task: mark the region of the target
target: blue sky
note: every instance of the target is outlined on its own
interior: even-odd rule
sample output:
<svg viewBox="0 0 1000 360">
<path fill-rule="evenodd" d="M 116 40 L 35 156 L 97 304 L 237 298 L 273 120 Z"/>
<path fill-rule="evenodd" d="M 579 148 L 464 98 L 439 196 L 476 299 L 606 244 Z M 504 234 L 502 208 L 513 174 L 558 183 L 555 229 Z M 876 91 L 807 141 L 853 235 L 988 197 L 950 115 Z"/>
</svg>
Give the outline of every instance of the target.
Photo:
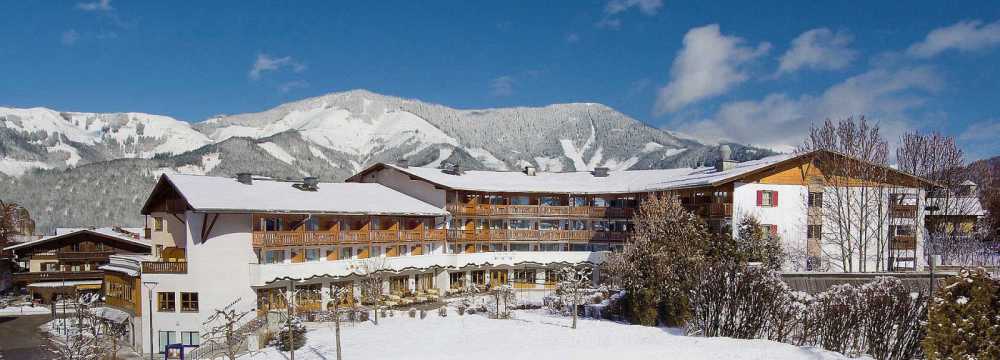
<svg viewBox="0 0 1000 360">
<path fill-rule="evenodd" d="M 651 125 L 710 140 L 723 139 L 784 149 L 797 143 L 813 121 L 863 114 L 879 122 L 892 139 L 908 129 L 937 130 L 956 136 L 972 158 L 1000 154 L 1000 49 L 1000 7 L 994 2 L 885 1 L 787 2 L 765 1 L 721 3 L 656 0 L 454 2 L 232 1 L 194 2 L 85 0 L 81 1 L 6 1 L 0 6 L 6 15 L 0 25 L 0 106 L 41 107 L 75 111 L 138 111 L 197 121 L 216 114 L 261 111 L 282 103 L 330 92 L 359 88 L 463 108 L 542 105 L 563 102 L 600 102 Z"/>
</svg>

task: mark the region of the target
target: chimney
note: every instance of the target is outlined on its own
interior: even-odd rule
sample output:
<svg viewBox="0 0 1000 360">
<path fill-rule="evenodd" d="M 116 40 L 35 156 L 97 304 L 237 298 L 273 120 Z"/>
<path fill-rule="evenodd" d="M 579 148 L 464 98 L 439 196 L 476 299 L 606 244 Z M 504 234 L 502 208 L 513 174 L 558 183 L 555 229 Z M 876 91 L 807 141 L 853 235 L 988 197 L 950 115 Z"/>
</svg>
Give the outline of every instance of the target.
<svg viewBox="0 0 1000 360">
<path fill-rule="evenodd" d="M 735 168 L 736 161 L 731 159 L 732 151 L 728 145 L 722 145 L 719 147 L 720 159 L 716 166 L 716 171 L 727 171 Z"/>
<path fill-rule="evenodd" d="M 597 167 L 592 171 L 592 175 L 595 177 L 605 177 L 609 176 L 609 168 L 607 167 Z"/>
<path fill-rule="evenodd" d="M 252 185 L 252 174 L 250 173 L 237 173 L 236 177 L 238 182 L 247 185 Z"/>
<path fill-rule="evenodd" d="M 296 183 L 292 186 L 303 191 L 318 191 L 318 178 L 314 177 L 304 177 L 301 183 Z"/>
<path fill-rule="evenodd" d="M 536 174 L 536 169 L 535 167 L 531 165 L 528 165 L 524 167 L 524 173 L 528 176 L 535 176 Z"/>
<path fill-rule="evenodd" d="M 444 167 L 443 172 L 448 174 L 455 175 L 460 175 L 463 173 L 459 164 L 448 164 L 448 165 Z"/>
<path fill-rule="evenodd" d="M 408 160 L 406 159 L 399 159 L 398 161 L 397 159 L 396 165 L 401 168 L 408 168 Z"/>
</svg>

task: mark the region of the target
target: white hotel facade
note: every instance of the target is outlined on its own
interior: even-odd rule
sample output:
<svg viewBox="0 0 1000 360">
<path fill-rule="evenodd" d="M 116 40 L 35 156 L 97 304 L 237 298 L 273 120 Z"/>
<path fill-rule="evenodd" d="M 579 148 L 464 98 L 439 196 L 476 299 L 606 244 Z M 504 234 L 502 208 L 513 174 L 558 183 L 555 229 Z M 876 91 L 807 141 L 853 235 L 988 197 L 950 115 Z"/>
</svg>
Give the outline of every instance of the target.
<svg viewBox="0 0 1000 360">
<path fill-rule="evenodd" d="M 290 288 L 317 290 L 296 300 L 302 310 L 322 310 L 327 308 L 332 285 L 352 286 L 364 264 L 378 258 L 388 272 L 383 291 L 398 302 L 425 300 L 471 283 L 486 286 L 509 282 L 520 288 L 543 288 L 555 286 L 554 269 L 571 264 L 602 264 L 609 252 L 622 248 L 632 227 L 631 219 L 645 196 L 668 191 L 678 195 L 684 205 L 705 219 L 713 231 L 722 231 L 745 214 L 753 214 L 789 248 L 802 248 L 813 267 L 824 267 L 823 222 L 816 208 L 829 189 L 822 184 L 822 166 L 815 163 L 815 153 L 776 156 L 740 163 L 725 161 L 715 168 L 551 173 L 529 169 L 507 172 L 412 167 L 405 164 L 375 164 L 342 183 L 316 183 L 313 178 L 297 182 L 275 181 L 242 174 L 236 178 L 163 174 L 142 209 L 154 254 L 114 256 L 104 269 L 106 293 L 114 306 L 132 315 L 132 340 L 137 349 L 156 351 L 168 343 L 199 344 L 203 324 L 214 311 L 237 301 L 235 308 L 261 314 L 286 308 L 280 293 Z M 900 214 L 884 227 L 892 240 L 886 246 L 894 268 L 920 268 L 922 255 L 917 239 L 922 228 L 923 181 L 899 173 L 898 193 L 912 194 L 884 200 L 885 210 Z"/>
</svg>

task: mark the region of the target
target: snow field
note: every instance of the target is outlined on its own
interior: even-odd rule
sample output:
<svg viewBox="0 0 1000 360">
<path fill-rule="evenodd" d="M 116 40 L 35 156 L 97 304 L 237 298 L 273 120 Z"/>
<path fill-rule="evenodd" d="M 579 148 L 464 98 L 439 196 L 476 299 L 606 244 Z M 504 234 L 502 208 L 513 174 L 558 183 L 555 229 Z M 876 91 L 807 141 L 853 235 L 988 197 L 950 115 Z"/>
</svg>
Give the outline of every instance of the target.
<svg viewBox="0 0 1000 360">
<path fill-rule="evenodd" d="M 672 358 L 680 359 L 847 359 L 843 355 L 814 348 L 805 348 L 764 340 L 743 340 L 727 338 L 708 338 L 683 336 L 678 329 L 647 327 L 602 320 L 580 319 L 578 329 L 571 329 L 569 317 L 550 315 L 543 310 L 516 310 L 514 320 L 493 320 L 481 315 L 460 316 L 452 309 L 446 318 L 438 317 L 436 310 L 431 310 L 425 319 L 409 318 L 405 311 L 397 311 L 394 317 L 381 319 L 377 326 L 369 322 L 354 324 L 342 324 L 342 344 L 344 359 L 457 359 L 495 360 L 524 359 L 549 359 L 607 360 Z M 308 323 L 307 344 L 296 351 L 296 359 L 331 359 L 335 352 L 333 323 Z M 284 360 L 289 354 L 270 347 L 259 353 L 246 355 L 241 359 Z"/>
</svg>

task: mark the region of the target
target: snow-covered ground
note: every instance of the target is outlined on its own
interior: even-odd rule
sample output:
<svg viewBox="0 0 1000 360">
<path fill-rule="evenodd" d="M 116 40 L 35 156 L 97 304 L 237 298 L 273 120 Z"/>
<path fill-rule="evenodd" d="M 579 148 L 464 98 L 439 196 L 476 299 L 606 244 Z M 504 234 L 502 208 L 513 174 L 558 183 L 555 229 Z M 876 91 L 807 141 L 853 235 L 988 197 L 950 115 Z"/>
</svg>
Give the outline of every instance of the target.
<svg viewBox="0 0 1000 360">
<path fill-rule="evenodd" d="M 397 311 L 392 318 L 381 319 L 377 327 L 370 322 L 342 325 L 342 342 L 344 358 L 373 360 L 382 359 L 472 359 L 481 360 L 540 359 L 650 359 L 661 358 L 686 359 L 846 359 L 844 355 L 813 348 L 805 348 L 764 340 L 742 340 L 727 338 L 684 337 L 679 330 L 631 325 L 602 320 L 580 319 L 577 329 L 570 329 L 570 318 L 548 314 L 544 310 L 516 311 L 516 320 L 495 320 L 479 315 L 458 316 L 453 310 L 444 318 L 438 316 L 436 311 L 428 312 L 426 319 L 410 318 L 405 313 Z M 296 351 L 296 359 L 333 359 L 335 352 L 332 324 L 308 323 L 307 345 Z M 240 359 L 285 360 L 289 354 L 270 347 L 259 353 L 246 355 Z"/>
<path fill-rule="evenodd" d="M 38 306 L 22 305 L 20 306 L 11 306 L 0 308 L 0 316 L 13 316 L 26 315 L 49 314 L 51 313 L 51 308 L 47 306 Z"/>
</svg>

